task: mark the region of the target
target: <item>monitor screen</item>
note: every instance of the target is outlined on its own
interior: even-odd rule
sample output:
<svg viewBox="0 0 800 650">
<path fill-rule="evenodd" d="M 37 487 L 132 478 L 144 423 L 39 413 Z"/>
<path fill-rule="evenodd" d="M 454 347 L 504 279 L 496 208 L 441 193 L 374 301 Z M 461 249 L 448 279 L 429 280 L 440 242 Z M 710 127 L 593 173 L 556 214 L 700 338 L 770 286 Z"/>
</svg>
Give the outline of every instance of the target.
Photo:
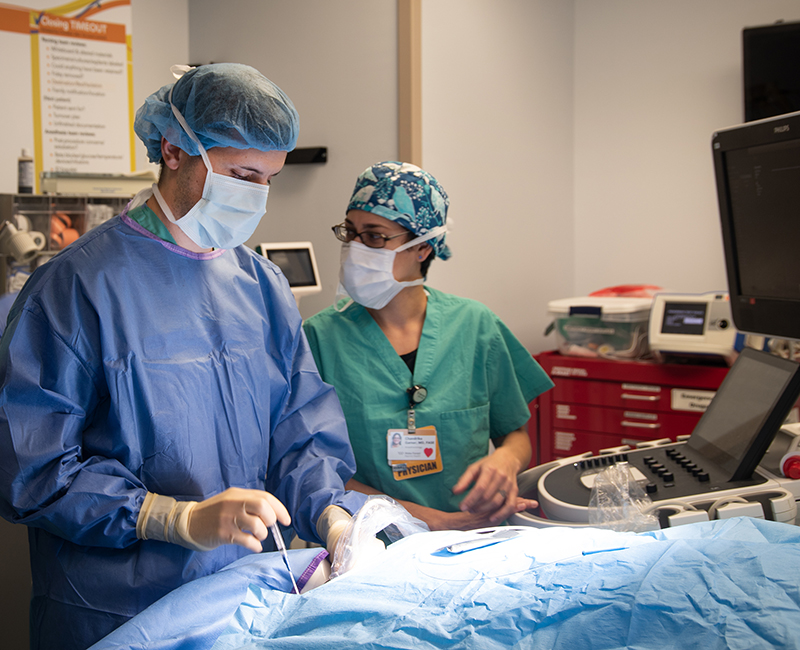
<svg viewBox="0 0 800 650">
<path fill-rule="evenodd" d="M 312 286 L 316 284 L 316 279 L 312 265 L 309 251 L 306 249 L 278 249 L 266 251 L 268 259 L 280 267 L 287 279 L 291 287 Z"/>
<path fill-rule="evenodd" d="M 715 171 L 732 315 L 735 325 L 740 331 L 781 338 L 800 339 L 800 266 L 797 262 L 800 231 L 800 112 L 728 128 L 715 133 L 712 141 Z"/>
<path fill-rule="evenodd" d="M 262 243 L 256 247 L 256 252 L 264 256 L 279 267 L 288 281 L 290 287 L 295 295 L 303 295 L 321 291 L 321 286 L 312 244 L 308 242 L 283 242 L 279 243 Z"/>
<path fill-rule="evenodd" d="M 705 327 L 707 306 L 706 302 L 666 302 L 664 306 L 664 312 L 661 330 L 662 333 L 671 334 L 703 335 Z"/>
<path fill-rule="evenodd" d="M 800 59 L 800 22 L 793 22 L 746 28 L 742 32 L 742 51 L 745 121 L 753 121 L 800 110 L 800 67 L 797 63 Z"/>
<path fill-rule="evenodd" d="M 731 480 L 745 480 L 751 476 L 800 393 L 800 364 L 763 352 L 745 348 L 736 361 L 691 435 L 687 445 L 730 473 Z"/>
</svg>

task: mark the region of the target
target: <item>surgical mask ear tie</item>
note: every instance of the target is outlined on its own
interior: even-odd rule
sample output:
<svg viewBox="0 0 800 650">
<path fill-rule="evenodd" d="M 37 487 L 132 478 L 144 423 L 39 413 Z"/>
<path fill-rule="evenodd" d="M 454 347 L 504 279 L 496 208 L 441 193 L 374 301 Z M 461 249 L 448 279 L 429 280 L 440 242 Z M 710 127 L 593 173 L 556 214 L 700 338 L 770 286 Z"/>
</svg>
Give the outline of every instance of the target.
<svg viewBox="0 0 800 650">
<path fill-rule="evenodd" d="M 446 224 L 443 224 L 432 229 L 428 232 L 415 238 L 408 242 L 394 249 L 395 253 L 403 251 L 419 243 L 424 243 L 441 235 L 446 233 L 448 229 Z"/>
</svg>

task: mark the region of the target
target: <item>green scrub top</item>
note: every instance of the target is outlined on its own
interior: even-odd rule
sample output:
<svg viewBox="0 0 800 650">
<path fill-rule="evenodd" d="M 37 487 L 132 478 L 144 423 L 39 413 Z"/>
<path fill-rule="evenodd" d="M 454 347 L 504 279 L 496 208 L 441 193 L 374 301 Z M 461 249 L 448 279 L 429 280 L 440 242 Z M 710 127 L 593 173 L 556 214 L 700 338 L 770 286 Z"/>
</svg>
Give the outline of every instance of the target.
<svg viewBox="0 0 800 650">
<path fill-rule="evenodd" d="M 158 217 L 145 203 L 127 212 L 128 216 L 140 225 L 161 239 L 170 243 L 176 244 L 175 240 L 161 220 Z"/>
<path fill-rule="evenodd" d="M 550 378 L 497 316 L 481 303 L 426 288 L 429 294 L 426 314 L 413 375 L 366 309 L 354 302 L 342 313 L 330 308 L 305 321 L 304 327 L 321 377 L 335 387 L 347 421 L 350 439 L 358 466 L 354 478 L 395 498 L 454 513 L 465 494 L 453 495 L 451 489 L 469 465 L 487 455 L 490 438 L 502 437 L 524 425 L 530 417 L 529 402 L 553 386 Z M 435 426 L 443 465 L 443 472 L 396 481 L 387 460 L 387 430 L 407 428 L 408 388 L 414 385 L 425 386 L 429 395 L 416 409 L 416 427 Z"/>
</svg>

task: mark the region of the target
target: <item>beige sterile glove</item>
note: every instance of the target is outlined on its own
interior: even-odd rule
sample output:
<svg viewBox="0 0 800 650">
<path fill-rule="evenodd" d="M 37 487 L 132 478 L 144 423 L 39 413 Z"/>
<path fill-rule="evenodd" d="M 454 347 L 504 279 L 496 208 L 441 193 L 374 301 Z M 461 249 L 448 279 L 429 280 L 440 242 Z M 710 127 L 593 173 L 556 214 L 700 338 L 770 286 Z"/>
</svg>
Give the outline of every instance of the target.
<svg viewBox="0 0 800 650">
<path fill-rule="evenodd" d="M 376 534 L 363 526 L 364 521 L 362 508 L 357 515 L 351 518 L 347 512 L 338 506 L 328 506 L 323 512 L 317 523 L 317 530 L 320 537 L 326 540 L 326 546 L 331 559 L 331 578 L 336 577 L 352 569 L 358 564 L 364 563 L 372 559 L 385 550 L 385 544 L 374 536 Z"/>
<path fill-rule="evenodd" d="M 323 511 L 318 520 L 316 526 L 319 538 L 325 541 L 325 547 L 329 554 L 331 559 L 334 559 L 337 544 L 342 534 L 346 528 L 351 518 L 350 514 L 342 508 L 334 505 L 330 505 Z"/>
<path fill-rule="evenodd" d="M 190 501 L 177 501 L 171 497 L 148 493 L 138 516 L 136 530 L 138 539 L 163 541 L 180 545 L 198 551 L 208 551 L 225 544 L 237 544 L 257 553 L 262 550 L 261 542 L 268 536 L 268 527 L 277 521 L 290 526 L 291 520 L 284 506 L 272 495 L 264 491 L 238 488 L 230 488 L 223 492 L 202 502 Z"/>
</svg>

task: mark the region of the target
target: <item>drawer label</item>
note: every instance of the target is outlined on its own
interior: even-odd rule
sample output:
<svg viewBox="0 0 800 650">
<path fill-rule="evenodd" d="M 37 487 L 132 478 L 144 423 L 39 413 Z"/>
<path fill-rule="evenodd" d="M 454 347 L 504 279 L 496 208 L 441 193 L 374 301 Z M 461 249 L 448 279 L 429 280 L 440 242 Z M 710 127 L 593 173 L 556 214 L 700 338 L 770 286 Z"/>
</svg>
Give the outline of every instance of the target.
<svg viewBox="0 0 800 650">
<path fill-rule="evenodd" d="M 564 451 L 570 451 L 576 438 L 575 434 L 569 432 L 559 431 L 554 431 L 554 446 L 555 450 Z"/>
<path fill-rule="evenodd" d="M 658 421 L 658 414 L 654 413 L 646 413 L 640 412 L 624 411 L 624 417 L 627 418 L 652 421 Z"/>
<path fill-rule="evenodd" d="M 661 393 L 661 387 L 659 386 L 638 384 L 624 383 L 623 382 L 622 387 L 623 390 L 629 390 L 642 392 Z"/>
<path fill-rule="evenodd" d="M 695 412 L 704 412 L 715 395 L 715 391 L 711 391 L 674 388 L 671 392 L 671 406 L 673 410 Z"/>
<path fill-rule="evenodd" d="M 572 376 L 583 377 L 588 377 L 588 373 L 586 369 L 582 368 L 565 367 L 557 366 L 553 366 L 550 372 L 551 377 L 552 376 L 568 377 Z"/>
<path fill-rule="evenodd" d="M 577 420 L 577 416 L 571 413 L 570 409 L 570 405 L 566 404 L 556 404 L 556 410 L 555 415 L 556 419 Z"/>
</svg>

